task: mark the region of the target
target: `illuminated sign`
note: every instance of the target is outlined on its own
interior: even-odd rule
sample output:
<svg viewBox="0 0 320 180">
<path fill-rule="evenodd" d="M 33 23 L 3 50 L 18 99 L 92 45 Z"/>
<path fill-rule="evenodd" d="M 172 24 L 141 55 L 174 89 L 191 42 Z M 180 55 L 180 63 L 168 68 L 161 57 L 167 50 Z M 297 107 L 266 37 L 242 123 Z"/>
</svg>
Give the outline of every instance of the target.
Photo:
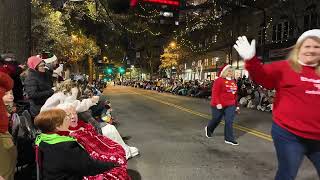
<svg viewBox="0 0 320 180">
<path fill-rule="evenodd" d="M 142 0 L 143 2 L 147 2 L 159 4 L 168 5 L 175 6 L 179 6 L 180 4 L 180 0 Z"/>
</svg>

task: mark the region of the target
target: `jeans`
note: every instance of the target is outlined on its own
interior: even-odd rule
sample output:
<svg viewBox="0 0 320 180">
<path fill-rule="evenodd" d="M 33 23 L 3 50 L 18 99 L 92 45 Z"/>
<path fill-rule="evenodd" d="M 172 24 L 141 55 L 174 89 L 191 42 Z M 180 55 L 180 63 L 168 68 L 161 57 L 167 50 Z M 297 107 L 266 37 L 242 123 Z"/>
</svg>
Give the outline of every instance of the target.
<svg viewBox="0 0 320 180">
<path fill-rule="evenodd" d="M 308 157 L 315 167 L 317 171 L 319 178 L 320 176 L 320 141 L 315 140 L 305 139 L 295 135 L 276 124 L 273 123 L 271 132 L 278 159 L 278 169 L 276 175 L 275 180 L 294 180 L 297 174 L 299 168 L 305 155 Z"/>
<path fill-rule="evenodd" d="M 225 122 L 225 130 L 224 134 L 225 136 L 225 140 L 230 141 L 234 141 L 233 128 L 233 123 L 235 116 L 236 110 L 236 106 L 229 106 L 222 109 L 218 109 L 215 107 L 211 107 L 212 113 L 212 120 L 210 120 L 207 126 L 207 129 L 209 133 L 213 133 L 213 132 L 219 124 L 224 116 Z"/>
</svg>

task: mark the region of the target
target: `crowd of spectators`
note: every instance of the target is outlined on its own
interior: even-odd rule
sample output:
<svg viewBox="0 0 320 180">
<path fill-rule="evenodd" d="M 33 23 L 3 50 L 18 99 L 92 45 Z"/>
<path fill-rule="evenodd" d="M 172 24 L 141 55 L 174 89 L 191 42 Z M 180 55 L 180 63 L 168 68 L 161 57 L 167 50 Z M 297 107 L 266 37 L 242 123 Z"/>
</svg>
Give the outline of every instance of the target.
<svg viewBox="0 0 320 180">
<path fill-rule="evenodd" d="M 204 98 L 211 99 L 211 91 L 212 85 L 215 81 L 203 80 L 204 81 L 197 80 L 183 81 L 182 79 L 178 80 L 174 80 L 162 78 L 164 79 L 160 79 L 151 81 L 128 81 L 120 82 L 117 84 L 139 88 L 161 92 L 171 93 L 175 95 L 187 96 L 199 98 Z M 271 112 L 272 108 L 273 98 L 275 94 L 275 90 L 268 90 L 256 84 L 247 77 L 244 76 L 237 79 L 238 93 L 238 101 L 240 106 L 252 109 L 256 109 L 262 111 Z"/>
<path fill-rule="evenodd" d="M 119 122 L 112 113 L 112 107 L 108 98 L 102 93 L 106 85 L 103 81 L 94 81 L 89 84 L 88 75 L 72 74 L 59 63 L 55 55 L 45 52 L 40 55 L 30 57 L 25 65 L 19 65 L 13 53 L 2 54 L 0 61 L 0 91 L 5 90 L 1 96 L 3 96 L 1 103 L 5 105 L 0 111 L 7 120 L 1 119 L 0 138 L 0 155 L 1 159 L 0 178 L 11 180 L 28 179 L 99 179 L 117 179 L 126 180 L 130 178 L 127 172 L 127 160 L 139 154 L 139 150 L 135 147 L 127 145 L 117 129 Z M 5 145 L 9 143 L 13 143 L 9 148 Z"/>
</svg>

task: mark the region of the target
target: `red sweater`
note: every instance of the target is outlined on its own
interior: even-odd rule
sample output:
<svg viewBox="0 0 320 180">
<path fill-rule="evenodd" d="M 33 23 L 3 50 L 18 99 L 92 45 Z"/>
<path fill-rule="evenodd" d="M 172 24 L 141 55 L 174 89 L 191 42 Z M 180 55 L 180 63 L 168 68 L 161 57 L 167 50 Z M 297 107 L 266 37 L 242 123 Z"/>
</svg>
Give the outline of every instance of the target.
<svg viewBox="0 0 320 180">
<path fill-rule="evenodd" d="M 314 67 L 302 66 L 302 71 L 299 73 L 293 71 L 288 61 L 280 61 L 269 64 L 263 65 L 257 57 L 254 57 L 253 59 L 246 61 L 246 69 L 248 70 L 251 77 L 254 81 L 269 89 L 276 89 L 276 94 L 273 105 L 273 118 L 276 124 L 294 134 L 303 138 L 318 140 L 320 140 L 320 113 L 319 109 L 320 105 L 320 76 L 317 75 Z"/>
<path fill-rule="evenodd" d="M 211 101 L 211 106 L 216 107 L 216 105 L 220 104 L 224 107 L 235 105 L 237 105 L 237 85 L 235 80 L 228 80 L 224 78 L 220 77 L 215 80 L 212 88 Z"/>
<path fill-rule="evenodd" d="M 10 76 L 5 73 L 4 73 L 0 71 L 0 133 L 4 133 L 8 131 L 8 125 L 9 123 L 8 116 L 7 112 L 6 107 L 2 99 L 6 92 L 12 89 L 13 87 L 13 81 L 10 77 Z"/>
</svg>

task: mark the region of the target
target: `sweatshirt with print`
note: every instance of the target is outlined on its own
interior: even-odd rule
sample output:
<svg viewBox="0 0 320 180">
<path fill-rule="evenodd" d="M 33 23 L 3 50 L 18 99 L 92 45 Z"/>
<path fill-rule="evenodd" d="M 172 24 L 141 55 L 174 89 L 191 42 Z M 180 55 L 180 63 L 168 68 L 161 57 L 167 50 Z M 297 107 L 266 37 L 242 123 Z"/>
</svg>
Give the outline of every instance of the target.
<svg viewBox="0 0 320 180">
<path fill-rule="evenodd" d="M 237 85 L 235 80 L 229 80 L 225 78 L 220 77 L 216 79 L 213 84 L 212 91 L 211 106 L 216 107 L 216 105 L 221 104 L 223 108 L 225 107 L 234 105 L 235 107 L 237 104 Z"/>
<path fill-rule="evenodd" d="M 274 62 L 269 64 L 262 64 L 260 60 L 256 57 L 255 57 L 250 60 L 247 60 L 245 65 L 252 80 L 268 89 L 275 89 L 276 93 L 273 105 L 273 116 L 274 122 L 283 128 L 296 135 L 303 138 L 316 140 L 320 140 L 320 113 L 319 109 L 320 105 L 320 76 L 317 75 L 315 71 L 315 67 L 303 66 L 301 72 L 295 72 L 291 67 L 288 60 Z"/>
</svg>

